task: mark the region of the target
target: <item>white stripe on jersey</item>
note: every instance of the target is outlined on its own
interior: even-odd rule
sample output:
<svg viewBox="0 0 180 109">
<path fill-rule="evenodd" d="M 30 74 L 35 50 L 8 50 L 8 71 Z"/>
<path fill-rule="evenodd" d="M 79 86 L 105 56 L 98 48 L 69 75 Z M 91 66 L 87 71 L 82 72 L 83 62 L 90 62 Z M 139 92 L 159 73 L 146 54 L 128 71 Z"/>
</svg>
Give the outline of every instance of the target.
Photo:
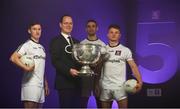
<svg viewBox="0 0 180 109">
<path fill-rule="evenodd" d="M 16 52 L 20 54 L 21 56 L 25 55 L 29 55 L 33 57 L 35 64 L 35 68 L 33 72 L 24 73 L 22 81 L 22 86 L 26 86 L 33 85 L 43 87 L 44 85 L 44 76 L 45 64 L 45 60 L 46 56 L 44 47 L 42 45 L 31 40 L 29 40 L 24 43 L 24 44 L 19 47 L 18 48 Z"/>
<path fill-rule="evenodd" d="M 119 45 L 115 47 L 110 47 L 109 45 L 105 46 L 107 47 L 107 51 L 110 55 L 110 56 L 106 62 L 104 63 L 102 71 L 101 80 L 100 82 L 103 88 L 106 89 L 117 89 L 122 86 L 122 85 L 126 80 L 126 61 L 131 60 L 132 60 L 132 54 L 129 48 L 126 47 L 120 44 Z"/>
</svg>

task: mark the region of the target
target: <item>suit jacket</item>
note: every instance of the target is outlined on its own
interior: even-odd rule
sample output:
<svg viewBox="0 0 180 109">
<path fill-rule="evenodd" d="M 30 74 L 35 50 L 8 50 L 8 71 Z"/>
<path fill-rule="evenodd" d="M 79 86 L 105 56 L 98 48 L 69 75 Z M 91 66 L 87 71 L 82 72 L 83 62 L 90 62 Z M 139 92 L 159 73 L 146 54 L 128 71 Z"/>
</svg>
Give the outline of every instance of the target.
<svg viewBox="0 0 180 109">
<path fill-rule="evenodd" d="M 59 90 L 63 89 L 76 88 L 80 88 L 81 86 L 80 77 L 72 77 L 70 73 L 70 68 L 74 68 L 74 69 L 78 70 L 80 69 L 80 65 L 74 60 L 71 54 L 65 52 L 65 48 L 68 44 L 69 45 L 65 38 L 60 34 L 60 35 L 52 39 L 50 43 L 50 52 L 52 65 L 55 67 L 56 71 L 55 84 L 55 88 Z M 74 43 L 78 43 L 78 41 L 72 37 L 72 39 Z"/>
</svg>

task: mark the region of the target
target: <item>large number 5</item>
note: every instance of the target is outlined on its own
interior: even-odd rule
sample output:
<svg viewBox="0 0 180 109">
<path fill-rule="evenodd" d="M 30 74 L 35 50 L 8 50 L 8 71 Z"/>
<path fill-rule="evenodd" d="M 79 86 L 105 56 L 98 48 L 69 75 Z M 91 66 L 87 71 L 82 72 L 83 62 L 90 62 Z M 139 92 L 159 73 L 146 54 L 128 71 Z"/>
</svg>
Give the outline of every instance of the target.
<svg viewBox="0 0 180 109">
<path fill-rule="evenodd" d="M 163 34 L 165 38 L 166 37 L 171 35 L 175 35 L 176 27 L 174 22 L 152 22 L 148 23 L 138 23 L 137 28 L 136 51 L 139 56 L 143 58 L 140 59 L 144 59 L 146 58 L 144 57 L 155 56 L 161 59 L 162 60 L 162 64 L 160 68 L 155 70 L 149 69 L 146 67 L 141 63 L 139 63 L 140 65 L 138 66 L 140 71 L 142 75 L 142 78 L 144 82 L 152 84 L 156 84 L 165 82 L 169 80 L 175 75 L 177 67 L 177 56 L 175 51 L 172 47 L 168 45 L 163 42 L 149 41 L 150 37 L 155 36 L 161 38 Z M 157 60 L 150 61 L 146 61 L 144 60 L 144 62 L 150 66 L 157 66 L 158 62 L 155 61 Z"/>
</svg>

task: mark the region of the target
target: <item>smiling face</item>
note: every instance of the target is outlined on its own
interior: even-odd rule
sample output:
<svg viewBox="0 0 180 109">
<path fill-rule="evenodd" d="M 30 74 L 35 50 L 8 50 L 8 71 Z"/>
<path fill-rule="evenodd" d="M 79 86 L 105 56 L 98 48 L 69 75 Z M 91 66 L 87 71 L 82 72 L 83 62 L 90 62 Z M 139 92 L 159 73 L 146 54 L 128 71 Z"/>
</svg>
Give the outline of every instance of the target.
<svg viewBox="0 0 180 109">
<path fill-rule="evenodd" d="M 39 24 L 34 24 L 36 25 L 32 25 L 28 30 L 29 35 L 30 34 L 32 38 L 38 41 L 41 35 L 42 29 L 41 30 L 41 25 Z"/>
<path fill-rule="evenodd" d="M 73 22 L 71 17 L 69 16 L 64 16 L 62 19 L 61 23 L 60 21 L 60 27 L 62 32 L 66 34 L 70 34 L 72 30 L 73 26 Z"/>
</svg>

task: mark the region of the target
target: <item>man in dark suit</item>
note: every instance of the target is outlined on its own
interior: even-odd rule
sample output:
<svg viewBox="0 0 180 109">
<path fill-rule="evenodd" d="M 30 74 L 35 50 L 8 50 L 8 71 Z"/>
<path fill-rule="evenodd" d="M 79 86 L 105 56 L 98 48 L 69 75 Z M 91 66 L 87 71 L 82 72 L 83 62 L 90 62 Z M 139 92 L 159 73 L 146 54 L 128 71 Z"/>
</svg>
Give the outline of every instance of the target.
<svg viewBox="0 0 180 109">
<path fill-rule="evenodd" d="M 70 33 L 71 33 L 73 26 L 73 24 L 72 17 L 68 15 L 64 15 L 61 19 L 59 24 L 61 29 L 61 34 L 51 40 L 50 45 L 50 51 L 51 59 L 52 63 L 56 70 L 55 84 L 55 88 L 58 90 L 60 107 L 62 108 L 69 107 L 69 108 L 80 107 L 80 102 L 81 88 L 80 77 L 78 77 L 78 71 L 80 67 L 78 63 L 74 60 L 73 59 L 71 53 L 68 52 L 70 52 L 73 45 L 73 43 L 78 43 L 78 41 L 73 38 Z"/>
</svg>

